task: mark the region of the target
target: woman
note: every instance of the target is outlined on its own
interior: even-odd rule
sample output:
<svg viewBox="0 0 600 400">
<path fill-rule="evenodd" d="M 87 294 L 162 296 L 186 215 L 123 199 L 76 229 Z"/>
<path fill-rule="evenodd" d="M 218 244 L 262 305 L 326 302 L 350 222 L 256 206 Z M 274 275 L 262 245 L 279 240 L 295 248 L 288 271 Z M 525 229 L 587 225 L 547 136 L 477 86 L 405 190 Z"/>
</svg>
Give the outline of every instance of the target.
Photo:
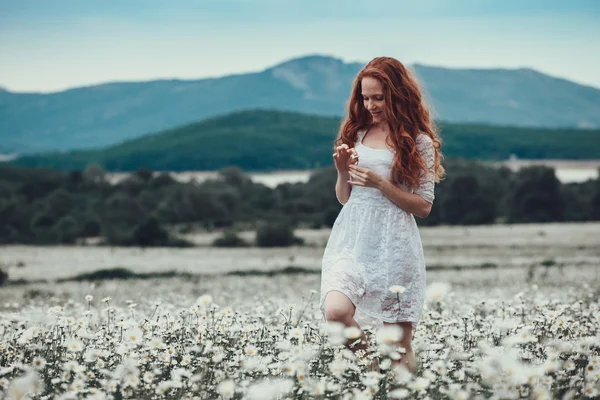
<svg viewBox="0 0 600 400">
<path fill-rule="evenodd" d="M 411 347 L 412 328 L 420 321 L 424 299 L 426 273 L 422 244 L 414 216 L 426 218 L 430 212 L 434 198 L 434 183 L 443 178 L 444 170 L 441 164 L 440 142 L 416 81 L 399 60 L 387 57 L 378 57 L 369 62 L 356 78 L 348 104 L 348 115 L 343 122 L 335 142 L 334 162 L 338 175 L 335 189 L 338 200 L 343 206 L 334 224 L 323 256 L 320 307 L 328 321 L 334 321 L 359 328 L 367 324 L 378 326 L 391 324 L 401 327 L 404 335 L 397 345 L 407 351 L 399 361 L 392 362 L 406 367 L 413 373 L 416 368 L 416 360 Z M 362 330 L 363 345 L 356 348 L 365 348 L 367 340 Z"/>
</svg>

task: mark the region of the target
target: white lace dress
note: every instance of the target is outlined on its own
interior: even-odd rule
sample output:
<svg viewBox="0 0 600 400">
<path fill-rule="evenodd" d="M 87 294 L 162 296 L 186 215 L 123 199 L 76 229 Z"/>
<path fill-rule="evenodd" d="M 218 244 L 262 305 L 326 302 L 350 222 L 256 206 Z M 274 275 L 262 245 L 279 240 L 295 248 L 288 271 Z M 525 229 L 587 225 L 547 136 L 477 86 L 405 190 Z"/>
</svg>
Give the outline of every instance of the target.
<svg viewBox="0 0 600 400">
<path fill-rule="evenodd" d="M 353 185 L 349 199 L 342 208 L 334 223 L 323 255 L 320 300 L 320 310 L 325 313 L 324 303 L 326 294 L 333 289 L 344 293 L 356 307 L 354 318 L 361 327 L 370 326 L 377 328 L 385 322 L 395 322 L 412 321 L 415 328 L 421 318 L 426 285 L 425 262 L 421 240 L 414 216 L 400 208 L 375 188 Z M 360 131 L 355 148 L 359 156 L 358 165 L 373 170 L 389 180 L 394 153 L 393 149 L 373 149 L 362 144 L 362 139 L 366 131 Z M 431 172 L 426 175 L 424 170 L 421 175 L 420 187 L 415 190 L 399 185 L 403 190 L 418 194 L 428 202 L 434 203 L 434 175 L 433 171 L 435 152 L 431 138 L 423 133 L 417 136 L 417 148 Z M 405 292 L 399 295 L 390 291 L 392 285 L 405 286 Z"/>
</svg>

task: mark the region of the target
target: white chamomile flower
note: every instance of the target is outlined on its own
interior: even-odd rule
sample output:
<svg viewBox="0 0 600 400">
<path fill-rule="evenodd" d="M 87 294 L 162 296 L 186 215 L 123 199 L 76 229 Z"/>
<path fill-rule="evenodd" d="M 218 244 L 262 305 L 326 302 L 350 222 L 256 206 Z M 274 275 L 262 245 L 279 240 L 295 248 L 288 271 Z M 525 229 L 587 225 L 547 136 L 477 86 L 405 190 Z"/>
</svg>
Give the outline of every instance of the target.
<svg viewBox="0 0 600 400">
<path fill-rule="evenodd" d="M 55 307 L 51 307 L 48 312 L 49 312 L 49 314 L 57 316 L 62 315 L 63 311 L 63 307 L 59 306 L 53 306 Z"/>
<path fill-rule="evenodd" d="M 137 327 L 135 327 L 127 330 L 125 335 L 128 341 L 133 344 L 138 344 L 142 343 L 143 337 L 143 331 Z"/>
<path fill-rule="evenodd" d="M 206 294 L 201 296 L 196 300 L 196 304 L 205 307 L 211 304 L 213 300 L 211 295 L 210 294 Z"/>
<path fill-rule="evenodd" d="M 358 339 L 361 335 L 361 331 L 358 327 L 351 326 L 344 329 L 344 337 L 348 339 Z"/>
<path fill-rule="evenodd" d="M 217 390 L 222 397 L 226 399 L 233 397 L 235 393 L 235 385 L 233 380 L 227 380 L 220 382 L 217 387 Z"/>
<path fill-rule="evenodd" d="M 393 399 L 403 399 L 409 397 L 410 393 L 407 389 L 401 388 L 393 390 L 389 393 L 389 397 Z"/>
<path fill-rule="evenodd" d="M 76 352 L 82 351 L 83 349 L 83 342 L 77 339 L 74 338 L 70 338 L 65 341 L 65 345 L 69 351 Z"/>
<path fill-rule="evenodd" d="M 152 372 L 148 371 L 149 372 L 145 372 L 143 376 L 143 380 L 147 383 L 152 383 L 152 382 L 154 379 L 154 374 Z"/>
<path fill-rule="evenodd" d="M 598 394 L 599 394 L 597 389 L 593 386 L 589 385 L 584 388 L 584 393 L 586 397 L 591 398 L 597 398 Z"/>
<path fill-rule="evenodd" d="M 392 345 L 401 340 L 403 336 L 403 331 L 399 326 L 393 325 L 387 325 L 389 326 L 384 326 L 378 330 L 376 335 L 376 339 L 378 343 L 383 344 Z"/>
<path fill-rule="evenodd" d="M 435 302 L 439 302 L 444 299 L 451 289 L 451 287 L 448 283 L 442 282 L 434 282 L 427 287 L 426 293 L 426 297 L 431 301 Z"/>
<path fill-rule="evenodd" d="M 244 351 L 246 355 L 253 356 L 257 354 L 258 350 L 255 346 L 251 345 L 249 345 L 245 347 Z"/>
<path fill-rule="evenodd" d="M 574 361 L 571 359 L 567 359 L 564 364 L 564 368 L 568 371 L 572 371 L 575 370 L 576 366 Z"/>
<path fill-rule="evenodd" d="M 38 370 L 42 370 L 45 367 L 46 363 L 45 359 L 37 356 L 32 360 L 32 364 L 34 368 Z"/>
<path fill-rule="evenodd" d="M 294 328 L 290 331 L 289 335 L 291 338 L 302 339 L 304 335 L 304 333 L 302 329 L 300 328 Z"/>
<path fill-rule="evenodd" d="M 333 360 L 329 365 L 330 372 L 335 375 L 342 375 L 347 368 L 348 368 L 348 364 L 346 361 L 342 360 Z"/>
<path fill-rule="evenodd" d="M 393 293 L 400 294 L 404 293 L 406 290 L 407 289 L 403 286 L 399 285 L 392 285 L 394 286 L 390 286 L 389 290 Z"/>
</svg>

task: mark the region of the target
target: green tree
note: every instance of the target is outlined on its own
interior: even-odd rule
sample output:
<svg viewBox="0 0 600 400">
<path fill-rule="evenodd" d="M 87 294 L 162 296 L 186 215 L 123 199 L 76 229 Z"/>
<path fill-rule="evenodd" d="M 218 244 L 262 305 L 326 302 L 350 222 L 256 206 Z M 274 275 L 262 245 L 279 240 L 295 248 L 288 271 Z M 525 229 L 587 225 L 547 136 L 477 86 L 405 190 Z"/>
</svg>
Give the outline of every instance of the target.
<svg viewBox="0 0 600 400">
<path fill-rule="evenodd" d="M 466 225 L 485 224 L 494 223 L 496 216 L 496 207 L 494 199 L 490 198 L 482 189 L 476 177 L 471 175 L 455 176 L 449 183 L 449 187 L 443 202 L 441 205 L 444 212 L 444 222 L 451 224 L 462 224 Z"/>
<path fill-rule="evenodd" d="M 74 217 L 70 216 L 65 216 L 57 222 L 53 229 L 57 242 L 61 243 L 70 244 L 74 243 L 79 235 L 80 229 L 79 225 L 77 221 Z"/>
<path fill-rule="evenodd" d="M 600 220 L 600 167 L 598 170 L 598 176 L 595 182 L 595 190 L 592 196 L 590 203 L 590 207 L 591 211 L 590 216 L 591 219 L 596 221 Z"/>
<path fill-rule="evenodd" d="M 83 177 L 88 180 L 94 183 L 104 183 L 106 180 L 106 172 L 100 165 L 96 164 L 91 164 L 86 167 L 83 173 Z"/>
<path fill-rule="evenodd" d="M 302 244 L 303 240 L 294 236 L 294 228 L 288 221 L 282 220 L 284 221 L 271 221 L 259 223 L 257 228 L 256 237 L 256 244 L 260 247 L 281 247 L 290 246 L 296 244 Z"/>
<path fill-rule="evenodd" d="M 560 183 L 556 176 L 553 168 L 542 166 L 535 166 L 523 168 L 516 174 L 515 183 L 509 198 L 509 213 L 508 217 L 510 222 L 542 222 L 561 221 L 564 219 L 565 207 L 565 203 L 562 197 L 560 189 Z"/>
<path fill-rule="evenodd" d="M 169 242 L 169 234 L 160 224 L 158 220 L 154 217 L 149 217 L 135 227 L 132 234 L 133 244 L 143 247 L 152 246 L 166 246 Z"/>
<path fill-rule="evenodd" d="M 108 243 L 115 245 L 130 245 L 134 243 L 133 232 L 134 228 L 140 224 L 145 220 L 147 214 L 136 200 L 130 197 L 125 193 L 121 192 L 117 192 L 106 200 L 99 210 L 99 216 L 102 227 L 102 233 Z"/>
<path fill-rule="evenodd" d="M 252 180 L 244 173 L 242 169 L 236 166 L 232 166 L 221 169 L 218 173 L 223 180 L 226 184 L 239 189 L 252 185 Z"/>
<path fill-rule="evenodd" d="M 72 193 L 71 193 L 64 188 L 59 188 L 50 194 L 47 198 L 46 205 L 48 214 L 51 214 L 58 218 L 65 216 L 71 212 L 75 203 Z"/>
</svg>

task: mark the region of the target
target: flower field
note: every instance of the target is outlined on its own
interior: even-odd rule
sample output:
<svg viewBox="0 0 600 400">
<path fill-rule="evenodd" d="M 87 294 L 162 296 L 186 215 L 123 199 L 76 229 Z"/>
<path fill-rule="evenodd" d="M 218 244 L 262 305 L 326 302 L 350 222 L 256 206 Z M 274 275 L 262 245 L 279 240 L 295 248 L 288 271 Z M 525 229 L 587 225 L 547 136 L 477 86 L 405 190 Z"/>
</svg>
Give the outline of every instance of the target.
<svg viewBox="0 0 600 400">
<path fill-rule="evenodd" d="M 530 268 L 435 269 L 427 272 L 428 288 L 424 317 L 414 331 L 413 348 L 420 362 L 416 375 L 390 367 L 391 359 L 401 357 L 402 350 L 391 346 L 402 332 L 389 328 L 366 328 L 370 344 L 369 353 L 355 353 L 343 347 L 344 342 L 358 337 L 358 331 L 326 322 L 317 305 L 320 274 L 312 273 L 237 276 L 212 274 L 188 279 L 176 278 L 16 284 L 3 287 L 0 293 L 0 392 L 3 398 L 86 399 L 288 399 L 377 399 L 412 398 L 435 399 L 505 399 L 598 398 L 600 387 L 600 265 L 591 263 L 553 263 L 542 260 Z M 379 372 L 370 367 L 374 356 L 380 358 Z M 400 286 L 389 288 L 402 296 Z"/>
</svg>

